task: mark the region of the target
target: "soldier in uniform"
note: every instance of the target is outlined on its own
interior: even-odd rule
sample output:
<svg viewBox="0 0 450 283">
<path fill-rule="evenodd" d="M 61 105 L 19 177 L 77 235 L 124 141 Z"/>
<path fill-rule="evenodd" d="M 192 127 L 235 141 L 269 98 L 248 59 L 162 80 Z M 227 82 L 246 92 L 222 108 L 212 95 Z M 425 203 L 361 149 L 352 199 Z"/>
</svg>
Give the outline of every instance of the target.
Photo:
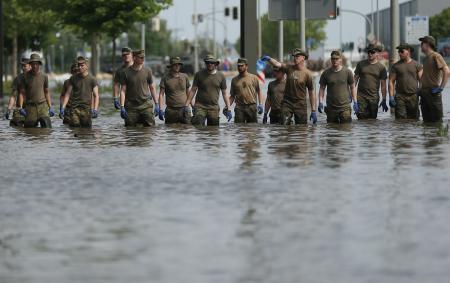
<svg viewBox="0 0 450 283">
<path fill-rule="evenodd" d="M 359 119 L 377 119 L 378 108 L 381 107 L 383 111 L 387 112 L 388 108 L 386 102 L 386 87 L 387 71 L 384 65 L 378 61 L 378 56 L 381 51 L 381 47 L 371 44 L 367 48 L 368 59 L 360 61 L 357 65 L 355 71 L 355 81 L 358 87 L 357 92 L 359 108 L 359 112 L 356 114 Z M 381 84 L 382 101 L 380 105 L 378 105 L 379 101 L 379 92 L 380 86 Z"/>
<path fill-rule="evenodd" d="M 264 112 L 263 123 L 267 124 L 268 112 L 270 117 L 270 124 L 282 124 L 282 112 L 281 108 L 284 95 L 285 88 L 286 82 L 284 73 L 278 68 L 274 67 L 273 69 L 275 77 L 275 80 L 271 81 L 268 86 L 267 97 L 265 104 L 265 110 Z"/>
<path fill-rule="evenodd" d="M 248 72 L 248 63 L 246 58 L 239 58 L 237 62 L 237 66 L 239 74 L 232 79 L 230 90 L 230 102 L 231 106 L 236 101 L 235 114 L 235 123 L 257 123 L 257 114 L 263 114 L 263 97 L 257 76 Z"/>
<path fill-rule="evenodd" d="M 22 73 L 17 76 L 14 80 L 12 84 L 12 93 L 10 97 L 7 109 L 5 115 L 5 119 L 9 120 L 11 111 L 15 105 L 15 108 L 13 112 L 13 116 L 10 122 L 10 126 L 24 126 L 24 118 L 19 112 L 19 97 L 18 99 L 19 91 L 19 87 L 20 83 L 23 79 L 26 73 L 30 71 L 31 67 L 29 63 L 29 58 L 21 58 Z"/>
<path fill-rule="evenodd" d="M 402 44 L 395 48 L 398 50 L 400 59 L 397 63 L 393 64 L 389 73 L 389 99 L 391 107 L 395 107 L 395 119 L 412 119 L 419 120 L 419 110 L 417 92 L 420 79 L 422 75 L 422 66 L 417 62 L 411 58 L 411 55 L 414 50 L 409 44 Z"/>
<path fill-rule="evenodd" d="M 166 124 L 180 123 L 185 124 L 189 124 L 191 120 L 191 116 L 189 112 L 185 112 L 183 108 L 189 92 L 190 84 L 188 76 L 184 73 L 179 72 L 182 65 L 180 57 L 171 57 L 167 67 L 169 70 L 160 81 L 159 105 L 162 107 L 164 103 L 164 96 L 165 98 L 167 106 L 164 112 L 162 109 L 159 113 L 159 120 L 165 120 Z"/>
<path fill-rule="evenodd" d="M 123 62 L 122 66 L 117 69 L 114 74 L 113 79 L 113 96 L 114 106 L 118 111 L 120 108 L 120 104 L 119 100 L 120 92 L 120 88 L 121 74 L 122 76 L 124 70 L 132 65 L 133 65 L 133 61 L 132 50 L 128 47 L 123 47 L 121 51 L 122 53 L 122 62 Z"/>
<path fill-rule="evenodd" d="M 201 70 L 195 74 L 193 83 L 184 106 L 184 111 L 189 113 L 189 106 L 195 95 L 196 99 L 193 109 L 194 114 L 192 120 L 192 125 L 204 125 L 206 121 L 208 126 L 219 126 L 219 114 L 220 110 L 219 103 L 219 92 L 221 92 L 225 105 L 223 112 L 229 122 L 232 118 L 232 114 L 230 108 L 230 103 L 229 98 L 226 92 L 227 88 L 225 77 L 222 72 L 218 71 L 217 68 L 219 61 L 211 55 L 207 55 L 204 60 L 206 67 L 205 69 Z"/>
<path fill-rule="evenodd" d="M 419 39 L 421 42 L 421 50 L 426 56 L 423 62 L 423 73 L 421 79 L 421 88 L 419 92 L 421 103 L 421 108 L 423 120 L 425 122 L 442 122 L 443 114 L 442 97 L 442 93 L 447 83 L 450 74 L 450 70 L 442 56 L 435 51 L 436 43 L 435 39 L 431 36 L 426 36 Z"/>
<path fill-rule="evenodd" d="M 267 56 L 262 57 L 261 60 L 270 62 L 269 63 L 273 66 L 280 68 L 281 72 L 286 73 L 286 84 L 284 98 L 282 104 L 282 124 L 291 124 L 292 117 L 294 117 L 295 124 L 307 124 L 307 91 L 308 91 L 311 109 L 312 109 L 310 119 L 315 123 L 317 122 L 316 105 L 316 96 L 314 90 L 314 81 L 312 73 L 306 68 L 306 61 L 308 58 L 308 53 L 298 48 L 293 50 L 291 54 L 294 60 L 293 65 L 289 65 L 279 62 L 274 59 Z"/>
<path fill-rule="evenodd" d="M 42 128 L 51 128 L 51 122 L 50 117 L 54 117 L 55 113 L 52 107 L 51 98 L 48 87 L 48 76 L 40 71 L 42 61 L 38 53 L 31 54 L 29 62 L 31 67 L 30 71 L 26 73 L 19 86 L 19 113 L 23 116 L 25 116 L 24 127 L 28 128 L 31 127 L 37 127 L 39 123 Z"/>
<path fill-rule="evenodd" d="M 354 78 L 352 71 L 342 66 L 342 56 L 340 51 L 331 51 L 331 67 L 325 70 L 320 77 L 319 102 L 318 110 L 321 114 L 324 109 L 327 117 L 327 123 L 349 123 L 352 121 L 351 114 L 351 108 L 349 99 L 350 93 L 353 100 L 353 106 L 355 113 L 358 113 L 358 107 L 357 96 Z M 325 109 L 323 103 L 326 89 L 327 92 L 326 101 Z"/>
<path fill-rule="evenodd" d="M 65 80 L 63 84 L 63 86 L 60 97 L 60 113 L 61 113 L 63 108 L 63 104 L 66 92 L 70 83 L 70 78 L 66 80 Z M 65 108 L 64 115 L 65 116 L 59 115 L 61 116 L 59 117 L 63 119 L 63 124 L 70 124 L 70 105 L 71 103 L 70 98 Z M 72 76 L 78 73 L 79 72 L 78 63 L 73 63 L 71 66 L 71 74 Z"/>
<path fill-rule="evenodd" d="M 75 127 L 85 127 L 90 128 L 92 125 L 92 118 L 98 118 L 99 93 L 97 80 L 88 72 L 88 61 L 83 56 L 78 56 L 77 61 L 79 72 L 71 76 L 64 98 L 64 101 L 60 113 L 60 117 L 65 117 L 65 109 L 69 100 L 71 101 L 70 118 L 70 126 Z"/>
<path fill-rule="evenodd" d="M 154 116 L 159 114 L 159 110 L 156 104 L 154 113 L 153 110 L 153 104 L 151 101 L 150 94 L 154 101 L 158 101 L 153 81 L 152 71 L 148 68 L 144 66 L 145 51 L 143 50 L 132 51 L 133 57 L 133 65 L 130 67 L 124 70 L 120 83 L 122 85 L 120 98 L 121 110 L 121 116 L 125 121 L 125 126 L 129 126 L 134 127 L 141 123 L 144 127 L 153 126 L 155 123 Z"/>
</svg>

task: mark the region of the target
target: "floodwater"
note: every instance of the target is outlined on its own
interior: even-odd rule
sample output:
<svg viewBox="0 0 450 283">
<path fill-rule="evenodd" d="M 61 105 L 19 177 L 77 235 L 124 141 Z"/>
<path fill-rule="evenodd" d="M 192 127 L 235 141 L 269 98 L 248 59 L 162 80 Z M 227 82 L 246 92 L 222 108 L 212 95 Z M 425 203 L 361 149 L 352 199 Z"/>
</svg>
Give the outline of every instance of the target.
<svg viewBox="0 0 450 283">
<path fill-rule="evenodd" d="M 193 282 L 197 283 L 260 282 L 354 283 L 368 282 L 399 283 L 448 282 L 450 275 L 450 190 L 450 138 L 438 134 L 438 128 L 417 122 L 395 122 L 389 113 L 381 113 L 378 121 L 358 122 L 344 126 L 326 125 L 324 115 L 319 115 L 319 125 L 298 126 L 238 125 L 224 123 L 218 128 L 195 128 L 191 126 L 166 126 L 159 122 L 155 128 L 126 129 L 109 98 L 102 101 L 102 111 L 92 130 L 69 129 L 55 117 L 53 129 L 14 129 L 4 120 L 0 120 L 0 283 L 62 283 L 83 282 L 96 283 Z M 450 89 L 446 88 L 444 96 L 445 121 L 450 118 Z"/>
</svg>

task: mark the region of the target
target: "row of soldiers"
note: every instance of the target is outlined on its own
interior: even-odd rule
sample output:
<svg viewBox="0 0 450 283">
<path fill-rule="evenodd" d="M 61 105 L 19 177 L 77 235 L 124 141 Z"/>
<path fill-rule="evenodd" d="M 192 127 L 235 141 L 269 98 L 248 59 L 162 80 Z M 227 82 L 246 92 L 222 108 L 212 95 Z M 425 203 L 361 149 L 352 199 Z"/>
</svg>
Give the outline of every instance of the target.
<svg viewBox="0 0 450 283">
<path fill-rule="evenodd" d="M 443 112 L 441 95 L 450 74 L 449 69 L 441 55 L 435 52 L 435 39 L 430 36 L 420 37 L 422 51 L 426 56 L 422 66 L 411 58 L 413 48 L 405 43 L 397 47 L 400 60 L 391 67 L 387 88 L 387 70 L 378 60 L 379 47 L 370 44 L 367 49 L 368 59 L 358 63 L 354 73 L 342 65 L 342 54 L 338 51 L 331 52 L 331 66 L 320 75 L 318 100 L 315 92 L 313 75 L 307 68 L 308 53 L 298 48 L 292 51 L 293 64 L 285 64 L 267 56 L 262 57 L 261 61 L 268 61 L 274 68 L 275 80 L 268 84 L 267 98 L 265 102 L 257 75 L 248 73 L 248 64 L 245 58 L 238 59 L 237 67 L 239 74 L 231 80 L 230 95 L 228 95 L 225 75 L 217 69 L 220 61 L 210 55 L 204 58 L 205 68 L 196 73 L 191 87 L 187 74 L 180 72 L 182 63 L 179 57 L 170 58 L 168 70 L 160 82 L 160 91 L 157 95 L 151 70 L 144 66 L 144 50 L 133 51 L 126 47 L 122 49 L 123 65 L 114 73 L 113 86 L 114 105 L 125 122 L 125 126 L 153 126 L 156 117 L 168 124 L 177 123 L 199 125 L 218 125 L 220 118 L 219 98 L 221 93 L 226 107 L 221 111 L 229 122 L 232 118 L 231 106 L 236 103 L 234 123 L 257 123 L 257 114 L 264 114 L 262 123 L 267 123 L 269 118 L 271 124 L 308 124 L 307 97 L 311 108 L 310 121 L 317 123 L 317 112 L 326 113 L 328 123 L 347 123 L 352 121 L 351 102 L 358 119 L 376 119 L 379 107 L 388 112 L 387 95 L 390 107 L 395 108 L 395 119 L 419 119 L 419 98 L 424 122 L 442 122 Z M 48 77 L 39 70 L 42 62 L 38 54 L 32 54 L 29 60 L 22 60 L 22 74 L 13 82 L 18 94 L 17 102 L 12 95 L 5 116 L 9 120 L 10 111 L 16 105 L 11 124 L 28 127 L 51 127 L 50 117 L 55 116 L 48 89 Z M 88 73 L 88 60 L 80 56 L 71 68 L 72 76 L 64 83 L 61 95 L 59 116 L 65 123 L 75 127 L 91 127 L 93 118 L 98 118 L 99 94 L 97 80 Z M 379 95 L 381 87 L 381 104 Z"/>
</svg>

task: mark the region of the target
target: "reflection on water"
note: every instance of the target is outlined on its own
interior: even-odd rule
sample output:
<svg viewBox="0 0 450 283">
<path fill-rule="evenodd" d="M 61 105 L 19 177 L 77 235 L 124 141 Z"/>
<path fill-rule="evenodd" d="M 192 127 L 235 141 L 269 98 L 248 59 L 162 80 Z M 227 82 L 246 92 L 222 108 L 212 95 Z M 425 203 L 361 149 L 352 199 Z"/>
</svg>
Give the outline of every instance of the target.
<svg viewBox="0 0 450 283">
<path fill-rule="evenodd" d="M 8 127 L 7 121 L 0 121 L 0 228 L 0 283 L 34 282 L 346 282 L 446 282 L 450 276 L 449 227 L 446 222 L 450 211 L 450 195 L 448 191 L 450 159 L 450 139 L 437 135 L 437 128 L 412 121 L 396 122 L 386 113 L 381 113 L 378 121 L 356 121 L 350 125 L 326 125 L 324 115 L 319 115 L 319 124 L 314 126 L 238 125 L 224 123 L 219 127 L 165 126 L 159 120 L 154 128 L 125 128 L 118 111 L 104 110 L 91 129 L 71 129 L 54 118 L 54 129 L 18 129 Z M 444 108 L 450 110 L 450 100 L 445 95 Z"/>
</svg>

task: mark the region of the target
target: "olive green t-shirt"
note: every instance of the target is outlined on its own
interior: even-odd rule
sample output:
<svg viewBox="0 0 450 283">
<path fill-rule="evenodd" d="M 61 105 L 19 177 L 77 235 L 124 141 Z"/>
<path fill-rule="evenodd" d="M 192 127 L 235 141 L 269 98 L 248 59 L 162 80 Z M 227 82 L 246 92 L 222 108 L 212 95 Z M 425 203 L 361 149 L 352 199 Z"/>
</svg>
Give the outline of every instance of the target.
<svg viewBox="0 0 450 283">
<path fill-rule="evenodd" d="M 423 68 L 420 64 L 414 60 L 412 60 L 408 63 L 402 60 L 401 60 L 393 64 L 391 68 L 390 73 L 396 75 L 395 87 L 396 93 L 401 94 L 416 94 L 418 87 L 418 72 Z"/>
<path fill-rule="evenodd" d="M 327 93 L 326 100 L 327 108 L 334 110 L 342 110 L 350 107 L 350 102 L 349 95 L 350 97 L 349 86 L 354 83 L 354 77 L 352 71 L 344 67 L 339 71 L 335 71 L 330 68 L 324 71 L 321 75 L 319 83 L 321 87 L 325 86 Z"/>
<path fill-rule="evenodd" d="M 122 80 L 122 78 L 124 70 L 128 68 L 130 66 L 128 66 L 124 64 L 118 68 L 115 72 L 113 78 L 113 82 L 116 83 L 120 83 Z"/>
<path fill-rule="evenodd" d="M 446 63 L 442 56 L 438 53 L 433 51 L 429 55 L 424 58 L 423 63 L 423 72 L 421 80 L 422 88 L 428 88 L 439 87 L 441 82 L 442 76 L 442 70 L 446 65 Z"/>
<path fill-rule="evenodd" d="M 243 76 L 242 75 L 238 75 L 232 79 L 231 84 L 230 91 L 230 95 L 235 98 L 236 106 L 248 105 L 257 103 L 257 96 L 260 90 L 259 81 L 257 77 L 258 76 L 248 73 Z"/>
<path fill-rule="evenodd" d="M 126 103 L 130 103 L 134 105 L 141 105 L 149 99 L 150 95 L 150 91 L 149 87 L 153 82 L 152 72 L 148 67 L 143 67 L 139 70 L 136 70 L 131 67 L 129 67 L 124 70 L 121 82 L 122 85 L 126 85 L 126 90 L 125 97 Z"/>
<path fill-rule="evenodd" d="M 70 83 L 72 87 L 71 100 L 71 106 L 86 105 L 91 106 L 93 89 L 98 85 L 97 80 L 93 76 L 89 74 L 84 77 L 80 72 L 79 74 L 73 75 L 70 79 Z"/>
<path fill-rule="evenodd" d="M 302 101 L 306 102 L 306 93 L 307 89 L 312 92 L 314 88 L 314 81 L 313 76 L 310 71 L 306 67 L 300 70 L 296 69 L 294 65 L 288 65 L 288 66 L 280 68 L 286 75 L 286 84 L 285 89 L 284 100 L 289 102 L 294 103 Z"/>
<path fill-rule="evenodd" d="M 216 73 L 210 74 L 205 68 L 194 75 L 193 87 L 198 87 L 196 98 L 195 106 L 211 110 L 219 109 L 219 96 L 221 90 L 226 90 L 227 86 L 225 77 L 222 72 L 217 71 Z"/>
<path fill-rule="evenodd" d="M 279 81 L 275 80 L 269 83 L 268 87 L 267 96 L 267 100 L 269 101 L 272 110 L 281 110 L 284 93 L 286 84 L 286 80 L 284 79 Z"/>
<path fill-rule="evenodd" d="M 367 60 L 363 60 L 358 63 L 355 70 L 355 76 L 359 76 L 358 87 L 358 95 L 371 99 L 379 99 L 379 94 L 380 82 L 387 79 L 387 71 L 384 65 L 379 62 L 372 64 Z"/>
<path fill-rule="evenodd" d="M 190 88 L 190 84 L 189 79 L 187 75 L 183 73 L 179 73 L 178 76 L 174 76 L 170 71 L 161 79 L 160 84 L 160 88 L 163 88 L 165 93 L 166 99 L 166 103 L 168 107 L 174 107 L 176 108 L 184 106 L 187 99 L 187 92 Z"/>
<path fill-rule="evenodd" d="M 20 88 L 25 90 L 25 99 L 27 103 L 41 103 L 46 101 L 44 89 L 48 89 L 48 76 L 45 74 L 40 72 L 34 75 L 31 71 L 25 74 L 23 79 L 20 83 Z"/>
</svg>

